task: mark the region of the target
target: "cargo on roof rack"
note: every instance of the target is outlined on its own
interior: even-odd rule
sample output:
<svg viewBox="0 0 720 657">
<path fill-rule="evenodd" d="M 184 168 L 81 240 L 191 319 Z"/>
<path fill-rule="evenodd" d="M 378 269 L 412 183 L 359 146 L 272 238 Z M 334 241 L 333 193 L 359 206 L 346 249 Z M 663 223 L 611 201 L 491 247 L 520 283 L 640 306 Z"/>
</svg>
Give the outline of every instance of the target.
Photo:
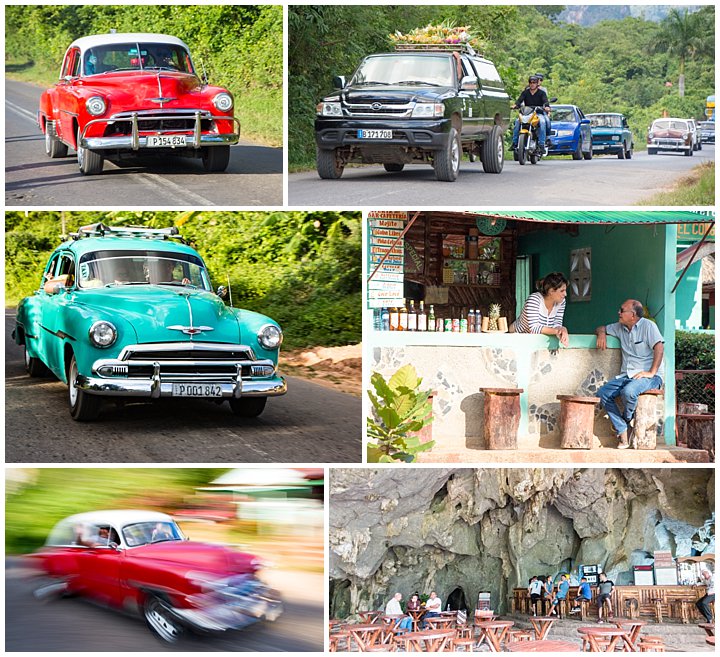
<svg viewBox="0 0 720 657">
<path fill-rule="evenodd" d="M 139 238 L 165 240 L 174 239 L 186 244 L 186 240 L 180 235 L 176 226 L 165 228 L 155 228 L 135 227 L 131 226 L 125 227 L 112 227 L 99 222 L 78 228 L 77 232 L 70 233 L 70 237 L 75 241 L 84 237 L 102 237 L 106 236 L 121 237 L 135 237 Z"/>
<path fill-rule="evenodd" d="M 396 51 L 416 51 L 420 50 L 425 51 L 460 52 L 471 55 L 477 54 L 472 47 L 466 43 L 396 43 L 394 47 Z"/>
</svg>

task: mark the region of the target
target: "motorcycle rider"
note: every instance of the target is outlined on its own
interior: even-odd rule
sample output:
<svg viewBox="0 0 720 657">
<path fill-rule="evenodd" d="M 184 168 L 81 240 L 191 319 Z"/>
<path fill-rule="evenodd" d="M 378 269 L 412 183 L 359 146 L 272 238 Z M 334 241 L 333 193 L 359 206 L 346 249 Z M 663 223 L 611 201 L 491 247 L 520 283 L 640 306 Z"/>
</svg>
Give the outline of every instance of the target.
<svg viewBox="0 0 720 657">
<path fill-rule="evenodd" d="M 546 93 L 539 88 L 539 78 L 535 75 L 531 75 L 528 79 L 528 87 L 521 93 L 512 109 L 517 109 L 523 104 L 529 107 L 535 107 L 540 119 L 538 125 L 538 144 L 539 154 L 545 154 L 546 124 L 541 114 L 550 111 L 549 101 Z M 516 118 L 513 134 L 512 146 L 513 150 L 517 149 L 520 127 L 520 121 Z"/>
<path fill-rule="evenodd" d="M 551 123 L 550 110 L 548 110 L 540 117 L 545 120 L 546 126 L 546 135 L 548 138 L 551 133 Z M 538 86 L 539 89 L 547 94 L 547 89 L 543 85 L 544 79 L 544 75 L 541 73 L 537 73 L 535 74 L 539 81 Z"/>
</svg>

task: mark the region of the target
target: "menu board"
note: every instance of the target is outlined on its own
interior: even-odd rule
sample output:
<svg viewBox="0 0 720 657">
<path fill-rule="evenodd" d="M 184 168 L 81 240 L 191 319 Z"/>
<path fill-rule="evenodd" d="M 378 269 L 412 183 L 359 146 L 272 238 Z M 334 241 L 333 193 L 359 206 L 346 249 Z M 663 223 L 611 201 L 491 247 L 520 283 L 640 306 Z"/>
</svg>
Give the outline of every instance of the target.
<svg viewBox="0 0 720 657">
<path fill-rule="evenodd" d="M 367 292 L 368 296 L 368 307 L 373 308 L 392 307 L 400 305 L 404 296 L 404 239 L 399 239 L 407 221 L 407 212 L 376 211 L 368 213 L 368 247 L 369 251 Z"/>
</svg>

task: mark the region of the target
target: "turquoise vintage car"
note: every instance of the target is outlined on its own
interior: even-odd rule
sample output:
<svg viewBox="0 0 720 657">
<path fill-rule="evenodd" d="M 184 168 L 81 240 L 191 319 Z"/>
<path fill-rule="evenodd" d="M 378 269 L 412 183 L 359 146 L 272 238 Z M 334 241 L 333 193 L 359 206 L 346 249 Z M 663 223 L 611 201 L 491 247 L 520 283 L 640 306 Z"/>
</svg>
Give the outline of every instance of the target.
<svg viewBox="0 0 720 657">
<path fill-rule="evenodd" d="M 591 123 L 593 153 L 598 154 L 615 154 L 620 159 L 631 159 L 633 154 L 634 146 L 633 136 L 625 116 L 619 113 L 597 113 L 586 115 Z"/>
<path fill-rule="evenodd" d="M 212 291 L 208 272 L 199 254 L 178 235 L 177 229 L 110 228 L 98 223 L 80 229 L 52 253 L 36 294 L 22 300 L 18 308 L 14 340 L 25 349 L 25 365 L 30 376 L 42 376 L 49 371 L 68 385 L 70 412 L 75 421 L 95 420 L 105 398 L 131 398 L 190 397 L 229 402 L 233 413 L 245 417 L 257 417 L 264 409 L 268 397 L 286 394 L 286 381 L 276 371 L 283 334 L 276 322 L 261 314 L 227 306 L 218 294 Z"/>
</svg>

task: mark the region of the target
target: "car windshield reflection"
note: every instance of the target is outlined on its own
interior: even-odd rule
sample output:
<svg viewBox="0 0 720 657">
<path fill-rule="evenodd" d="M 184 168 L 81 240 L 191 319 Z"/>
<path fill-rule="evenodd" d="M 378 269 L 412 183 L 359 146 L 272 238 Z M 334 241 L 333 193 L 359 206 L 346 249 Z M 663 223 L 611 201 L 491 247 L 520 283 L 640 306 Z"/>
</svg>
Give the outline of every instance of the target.
<svg viewBox="0 0 720 657">
<path fill-rule="evenodd" d="M 185 49 L 178 45 L 163 43 L 125 43 L 116 44 L 99 45 L 88 49 L 84 55 L 84 72 L 85 76 L 103 74 L 115 71 L 168 70 L 189 73 L 194 73 L 189 55 Z"/>
<path fill-rule="evenodd" d="M 622 120 L 620 116 L 614 115 L 598 115 L 596 116 L 590 116 L 591 126 L 592 127 L 622 128 Z"/>
<path fill-rule="evenodd" d="M 171 541 L 182 541 L 184 538 L 176 524 L 172 522 L 141 522 L 125 526 L 122 531 L 125 542 L 129 547 L 135 547 L 150 544 Z"/>
<path fill-rule="evenodd" d="M 369 57 L 362 63 L 351 81 L 351 85 L 375 84 L 388 85 L 412 85 L 449 86 L 453 85 L 453 72 L 451 60 L 445 56 L 434 57 L 428 56 L 414 56 L 405 54 L 390 56 Z"/>
</svg>

